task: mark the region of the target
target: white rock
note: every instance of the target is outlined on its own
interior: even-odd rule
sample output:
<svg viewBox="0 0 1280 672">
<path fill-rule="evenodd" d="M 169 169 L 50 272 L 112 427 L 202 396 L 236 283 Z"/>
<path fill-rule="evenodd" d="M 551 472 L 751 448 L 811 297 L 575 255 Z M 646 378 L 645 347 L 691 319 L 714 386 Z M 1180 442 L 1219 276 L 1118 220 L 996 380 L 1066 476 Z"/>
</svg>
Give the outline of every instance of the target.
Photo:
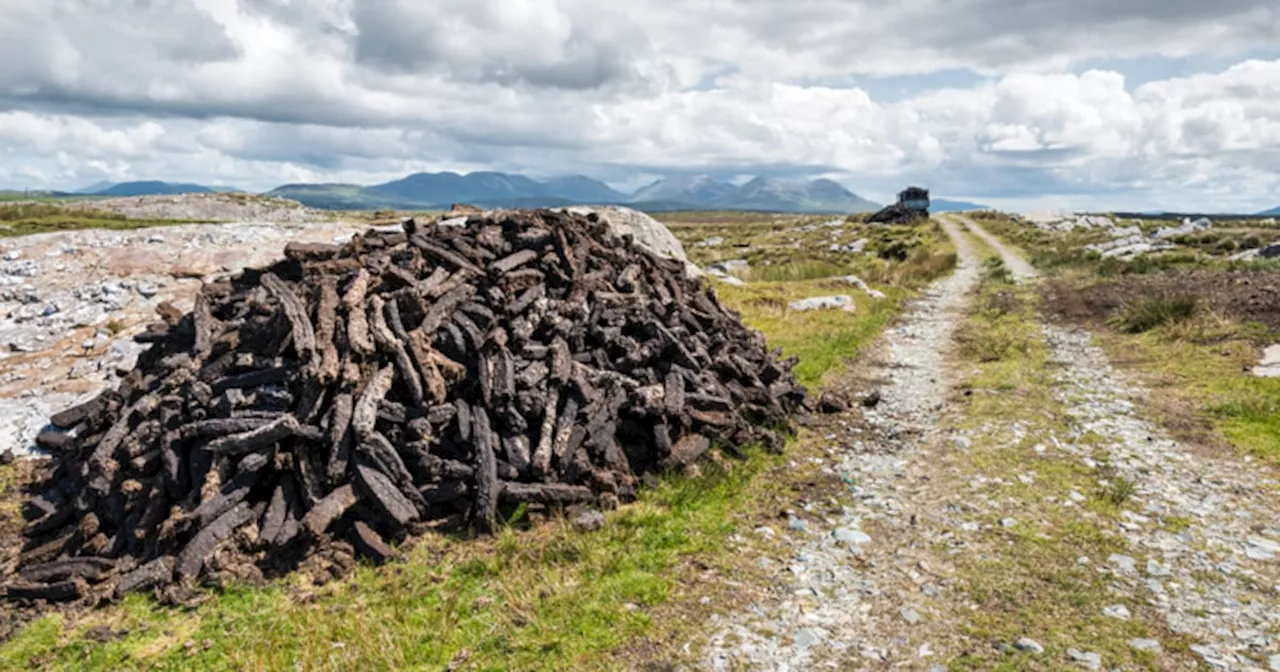
<svg viewBox="0 0 1280 672">
<path fill-rule="evenodd" d="M 1036 641 L 1025 637 L 1018 640 L 1015 644 L 1015 648 L 1021 651 L 1036 654 L 1040 654 L 1044 653 L 1044 649 L 1042 645 Z"/>
<path fill-rule="evenodd" d="M 1149 639 L 1133 639 L 1129 641 L 1130 646 L 1136 650 L 1141 651 L 1156 653 L 1161 651 L 1161 646 L 1158 641 Z"/>
<path fill-rule="evenodd" d="M 1109 617 L 1124 620 L 1130 620 L 1131 614 L 1125 605 L 1111 605 L 1103 608 L 1103 614 Z"/>
<path fill-rule="evenodd" d="M 1277 554 L 1280 554 L 1280 543 L 1274 541 L 1260 536 L 1249 536 L 1246 541 L 1247 544 L 1246 553 L 1249 558 L 1256 560 L 1273 560 Z"/>
<path fill-rule="evenodd" d="M 1251 369 L 1254 376 L 1271 378 L 1280 377 L 1280 344 L 1276 344 L 1265 348 L 1262 358 L 1258 364 Z"/>
<path fill-rule="evenodd" d="M 887 298 L 883 292 L 872 288 L 864 281 L 856 276 L 850 275 L 834 277 L 833 280 L 834 281 L 855 286 L 865 293 L 873 298 L 878 299 Z"/>
<path fill-rule="evenodd" d="M 915 610 L 909 607 L 904 607 L 900 609 L 899 614 L 904 621 L 911 625 L 917 625 L 922 619 L 919 613 Z"/>
<path fill-rule="evenodd" d="M 856 305 L 852 297 L 845 295 L 838 295 L 834 296 L 815 297 L 794 301 L 789 304 L 791 309 L 797 311 L 810 311 L 817 310 L 838 309 L 848 312 L 856 312 Z"/>
<path fill-rule="evenodd" d="M 637 243 L 647 248 L 658 255 L 684 262 L 687 274 L 691 277 L 698 277 L 702 275 L 701 270 L 689 262 L 683 246 L 667 227 L 647 214 L 628 208 L 616 206 L 574 206 L 566 209 L 570 212 L 585 215 L 595 212 L 617 235 L 631 235 Z"/>
<path fill-rule="evenodd" d="M 1074 661 L 1080 663 L 1088 670 L 1100 670 L 1102 667 L 1102 659 L 1100 654 L 1093 652 L 1084 652 L 1070 647 L 1067 651 L 1068 657 Z"/>
<path fill-rule="evenodd" d="M 713 263 L 707 267 L 707 272 L 712 273 L 731 274 L 749 269 L 749 262 L 739 259 L 733 260 L 726 260 Z"/>
<path fill-rule="evenodd" d="M 1128 556 L 1117 554 L 1112 554 L 1108 559 L 1108 563 L 1123 573 L 1132 573 L 1137 571 L 1136 560 Z"/>
</svg>

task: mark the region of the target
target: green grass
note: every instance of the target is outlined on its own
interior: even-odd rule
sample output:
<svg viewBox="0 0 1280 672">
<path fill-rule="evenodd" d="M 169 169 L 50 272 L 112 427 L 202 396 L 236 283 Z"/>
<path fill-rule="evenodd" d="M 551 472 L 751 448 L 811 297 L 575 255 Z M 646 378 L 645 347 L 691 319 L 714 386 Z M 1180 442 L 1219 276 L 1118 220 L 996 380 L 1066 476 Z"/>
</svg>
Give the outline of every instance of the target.
<svg viewBox="0 0 1280 672">
<path fill-rule="evenodd" d="M 1241 324 L 1207 312 L 1180 324 L 1168 324 L 1137 335 L 1109 332 L 1099 334 L 1101 343 L 1114 360 L 1123 362 L 1143 380 L 1151 391 L 1150 414 L 1184 440 L 1209 444 L 1223 444 L 1240 453 L 1251 455 L 1280 466 L 1280 379 L 1255 377 L 1246 370 L 1259 360 L 1259 344 L 1272 342 L 1275 337 L 1256 326 Z"/>
<path fill-rule="evenodd" d="M 887 288 L 885 299 L 872 299 L 854 288 L 821 281 L 785 283 L 753 283 L 744 287 L 717 286 L 717 294 L 741 313 L 745 323 L 761 331 L 771 347 L 780 347 L 785 357 L 796 356 L 800 359 L 794 370 L 798 382 L 811 389 L 817 388 L 828 374 L 837 374 L 883 331 L 884 327 L 900 312 L 902 300 L 910 293 L 899 288 Z M 837 310 L 800 312 L 789 310 L 789 303 L 797 299 L 845 292 L 853 297 L 857 307 L 854 313 Z"/>
<path fill-rule="evenodd" d="M 750 460 L 697 477 L 668 478 L 634 505 L 610 514 L 608 524 L 598 533 L 581 533 L 560 520 L 534 532 L 506 529 L 490 541 L 456 541 L 428 536 L 404 561 L 381 568 L 362 567 L 351 579 L 316 588 L 292 581 L 263 589 L 234 586 L 193 611 L 159 608 L 148 598 L 132 595 L 120 607 L 94 612 L 72 622 L 53 614 L 31 624 L 0 649 L 0 669 L 239 669 L 441 669 L 466 654 L 470 669 L 591 669 L 611 666 L 608 653 L 655 626 L 653 612 L 683 591 L 714 590 L 711 586 L 682 585 L 690 561 L 713 567 L 736 558 L 723 554 L 729 536 L 745 527 L 741 515 L 775 486 L 761 475 L 781 461 L 778 456 L 756 455 Z M 95 642 L 102 632 L 120 633 L 119 638 Z"/>
<path fill-rule="evenodd" d="M 1181 296 L 1150 296 L 1137 301 L 1124 304 L 1107 319 L 1108 325 L 1120 331 L 1132 334 L 1143 333 L 1161 326 L 1185 322 L 1193 317 L 1199 309 L 1199 301 L 1195 296 L 1183 295 Z"/>
<path fill-rule="evenodd" d="M 93 229 L 127 230 L 148 227 L 195 223 L 187 220 L 155 219 L 131 219 L 119 214 L 95 209 L 77 207 L 73 208 L 50 203 L 24 203 L 18 204 L 0 205 L 0 237 L 11 237 L 68 230 Z"/>
</svg>

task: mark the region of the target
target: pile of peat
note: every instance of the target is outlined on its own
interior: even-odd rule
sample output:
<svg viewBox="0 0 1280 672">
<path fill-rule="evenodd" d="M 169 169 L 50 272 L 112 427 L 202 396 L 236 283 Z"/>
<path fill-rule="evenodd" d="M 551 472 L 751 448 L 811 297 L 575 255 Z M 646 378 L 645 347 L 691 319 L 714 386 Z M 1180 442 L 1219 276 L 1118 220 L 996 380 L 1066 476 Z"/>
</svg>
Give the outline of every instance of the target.
<svg viewBox="0 0 1280 672">
<path fill-rule="evenodd" d="M 384 560 L 394 553 L 388 544 L 439 526 L 485 531 L 514 507 L 612 506 L 634 498 L 638 485 L 701 458 L 713 444 L 732 454 L 753 443 L 780 449 L 791 415 L 807 402 L 786 361 L 721 304 L 703 280 L 687 277 L 683 262 L 657 256 L 593 216 L 536 210 L 472 216 L 462 227 L 406 222 L 401 230 L 371 229 L 344 245 L 291 244 L 277 264 L 204 285 L 190 314 L 171 309 L 136 340 L 153 344 L 119 387 L 51 418 L 54 427 L 37 441 L 54 456 L 24 507 L 26 541 L 6 594 L 15 600 L 96 601 L 139 589 L 179 595 L 199 579 L 223 577 L 249 566 L 253 576 L 285 574 L 317 556 Z"/>
</svg>

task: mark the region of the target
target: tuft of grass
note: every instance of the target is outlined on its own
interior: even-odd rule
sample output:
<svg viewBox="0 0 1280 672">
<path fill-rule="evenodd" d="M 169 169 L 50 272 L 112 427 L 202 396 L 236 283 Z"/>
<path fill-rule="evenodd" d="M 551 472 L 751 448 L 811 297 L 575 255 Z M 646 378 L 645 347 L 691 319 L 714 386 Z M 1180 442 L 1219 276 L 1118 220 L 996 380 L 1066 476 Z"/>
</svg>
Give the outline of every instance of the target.
<svg viewBox="0 0 1280 672">
<path fill-rule="evenodd" d="M 827 278 L 849 274 L 849 268 L 829 261 L 819 260 L 806 260 L 780 264 L 772 264 L 765 266 L 751 267 L 741 274 L 742 279 L 751 282 L 796 282 Z"/>
<path fill-rule="evenodd" d="M 1107 324 L 1113 328 L 1124 333 L 1135 334 L 1147 332 L 1161 326 L 1187 321 L 1197 314 L 1200 304 L 1196 297 L 1188 295 L 1178 296 L 1154 296 L 1127 303 L 1118 308 L 1107 320 Z"/>
<path fill-rule="evenodd" d="M 1111 479 L 1108 484 L 1104 489 L 1101 498 L 1116 507 L 1122 507 L 1132 499 L 1137 493 L 1137 484 L 1123 477 L 1118 476 Z"/>
<path fill-rule="evenodd" d="M 1006 266 L 1002 258 L 997 256 L 993 256 L 985 259 L 983 265 L 983 273 L 982 278 L 985 283 L 992 284 L 1012 284 L 1014 280 L 1011 272 Z"/>
</svg>

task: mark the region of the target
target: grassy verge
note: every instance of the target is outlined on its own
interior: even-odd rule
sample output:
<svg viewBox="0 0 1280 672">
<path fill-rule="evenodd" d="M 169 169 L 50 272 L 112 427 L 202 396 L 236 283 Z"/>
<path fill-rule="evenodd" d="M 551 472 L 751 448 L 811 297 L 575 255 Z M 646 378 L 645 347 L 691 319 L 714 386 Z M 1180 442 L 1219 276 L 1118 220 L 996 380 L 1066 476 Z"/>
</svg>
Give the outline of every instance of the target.
<svg viewBox="0 0 1280 672">
<path fill-rule="evenodd" d="M 798 492 L 823 479 L 810 456 L 820 455 L 822 443 L 804 432 L 788 446 L 786 458 L 762 453 L 737 462 L 712 461 L 702 466 L 703 474 L 670 477 L 631 505 L 610 513 L 604 529 L 586 533 L 559 519 L 527 529 L 511 526 L 492 539 L 463 541 L 429 535 L 407 551 L 405 560 L 381 568 L 363 567 L 353 576 L 317 587 L 296 576 L 260 588 L 231 586 L 211 594 L 206 602 L 191 610 L 160 608 L 150 599 L 134 595 L 119 605 L 73 616 L 49 615 L 27 626 L 0 647 L 0 669 L 407 669 L 624 669 L 681 662 L 686 644 L 698 637 L 711 613 L 734 605 L 742 597 L 733 586 L 757 576 L 756 558 L 773 553 L 770 540 L 748 533 L 795 501 Z M 955 259 L 927 230 L 922 242 L 905 258 L 885 265 L 888 298 L 875 300 L 844 286 L 858 301 L 857 312 L 790 313 L 785 304 L 793 297 L 835 292 L 831 281 L 811 280 L 716 287 L 723 300 L 785 352 L 802 357 L 798 375 L 806 385 L 816 385 L 878 335 L 914 289 L 949 270 Z"/>
<path fill-rule="evenodd" d="M 194 221 L 162 219 L 131 219 L 119 214 L 86 208 L 70 208 L 59 205 L 40 203 L 25 203 L 21 204 L 0 205 L 0 237 L 12 237 L 69 230 L 92 229 L 127 230 L 149 227 L 199 223 Z"/>
<path fill-rule="evenodd" d="M 1208 312 L 1199 312 L 1184 319 L 1163 323 L 1137 333 L 1125 333 L 1123 329 L 1095 329 L 1098 339 L 1113 361 L 1136 374 L 1151 392 L 1146 411 L 1179 439 L 1207 446 L 1226 447 L 1280 467 L 1280 379 L 1255 377 L 1247 371 L 1259 361 L 1259 345 L 1277 340 L 1264 329 L 1230 320 Z"/>
<path fill-rule="evenodd" d="M 675 599 L 701 598 L 718 589 L 717 584 L 690 580 L 707 572 L 742 576 L 737 557 L 719 552 L 741 526 L 737 518 L 755 501 L 769 500 L 774 483 L 759 477 L 777 463 L 779 457 L 761 456 L 728 469 L 715 469 L 701 477 L 670 478 L 634 505 L 610 514 L 608 524 L 598 533 L 581 533 L 559 520 L 532 531 L 506 530 L 490 541 L 456 541 L 430 536 L 409 552 L 407 561 L 380 569 L 363 567 L 352 578 L 318 587 L 292 581 L 263 589 L 233 587 L 194 611 L 156 608 L 150 599 L 132 596 L 123 605 L 69 620 L 51 615 L 31 625 L 0 649 L 0 668 L 115 669 L 143 667 L 165 669 L 369 669 L 442 668 L 452 663 L 466 669 L 599 669 L 618 665 L 609 653 L 637 635 L 671 626 L 654 620 L 652 610 Z"/>
<path fill-rule="evenodd" d="M 1255 378 L 1249 371 L 1259 360 L 1261 347 L 1280 341 L 1280 335 L 1246 319 L 1247 310 L 1212 292 L 1230 289 L 1220 284 L 1208 285 L 1203 278 L 1238 277 L 1234 282 L 1257 283 L 1260 291 L 1268 291 L 1276 262 L 1230 262 L 1221 258 L 1226 231 L 1214 229 L 1186 241 L 1190 249 L 1123 261 L 1103 258 L 1080 250 L 1092 234 L 1085 232 L 1047 232 L 1025 226 L 999 213 L 986 213 L 979 221 L 986 229 L 1028 250 L 1033 263 L 1056 280 L 1046 287 L 1046 310 L 1089 327 L 1114 363 L 1138 376 L 1151 393 L 1142 411 L 1183 441 L 1255 457 L 1272 465 L 1280 465 L 1280 379 Z M 1112 281 L 1125 298 L 1114 309 L 1101 309 L 1102 301 L 1077 301 L 1082 292 Z M 1148 292 L 1124 290 L 1125 275 L 1146 275 L 1176 290 Z M 1178 280 L 1180 271 L 1195 269 L 1203 281 Z M 1216 310 L 1233 311 L 1237 318 L 1225 317 Z M 1156 224 L 1140 222 L 1145 231 Z M 1253 246 L 1247 235 L 1241 245 Z"/>
<path fill-rule="evenodd" d="M 1054 374 L 1047 346 L 1041 334 L 1036 290 L 1012 285 L 998 262 L 988 262 L 978 294 L 958 334 L 956 360 L 960 409 L 950 425 L 969 441 L 946 456 L 946 480 L 941 487 L 962 494 L 967 519 L 979 526 L 962 552 L 949 553 L 964 597 L 975 607 L 956 628 L 967 643 L 950 665 L 953 670 L 1065 669 L 1071 666 L 1066 650 L 1071 648 L 1100 654 L 1107 668 L 1150 668 L 1156 663 L 1150 655 L 1136 651 L 1127 643 L 1133 638 L 1157 638 L 1166 646 L 1162 664 L 1185 656 L 1187 642 L 1146 620 L 1140 600 L 1111 593 L 1107 576 L 1096 569 L 1113 553 L 1134 554 L 1116 531 L 1131 489 L 1108 473 L 1106 449 L 1095 437 L 1081 434 L 1054 395 Z M 1023 653 L 1010 646 L 1025 636 L 1043 645 L 1044 654 Z M 1135 616 L 1130 621 L 1104 616 L 1104 607 L 1123 603 Z M 1099 464 L 1093 469 L 1063 446 L 1079 446 Z"/>
</svg>

